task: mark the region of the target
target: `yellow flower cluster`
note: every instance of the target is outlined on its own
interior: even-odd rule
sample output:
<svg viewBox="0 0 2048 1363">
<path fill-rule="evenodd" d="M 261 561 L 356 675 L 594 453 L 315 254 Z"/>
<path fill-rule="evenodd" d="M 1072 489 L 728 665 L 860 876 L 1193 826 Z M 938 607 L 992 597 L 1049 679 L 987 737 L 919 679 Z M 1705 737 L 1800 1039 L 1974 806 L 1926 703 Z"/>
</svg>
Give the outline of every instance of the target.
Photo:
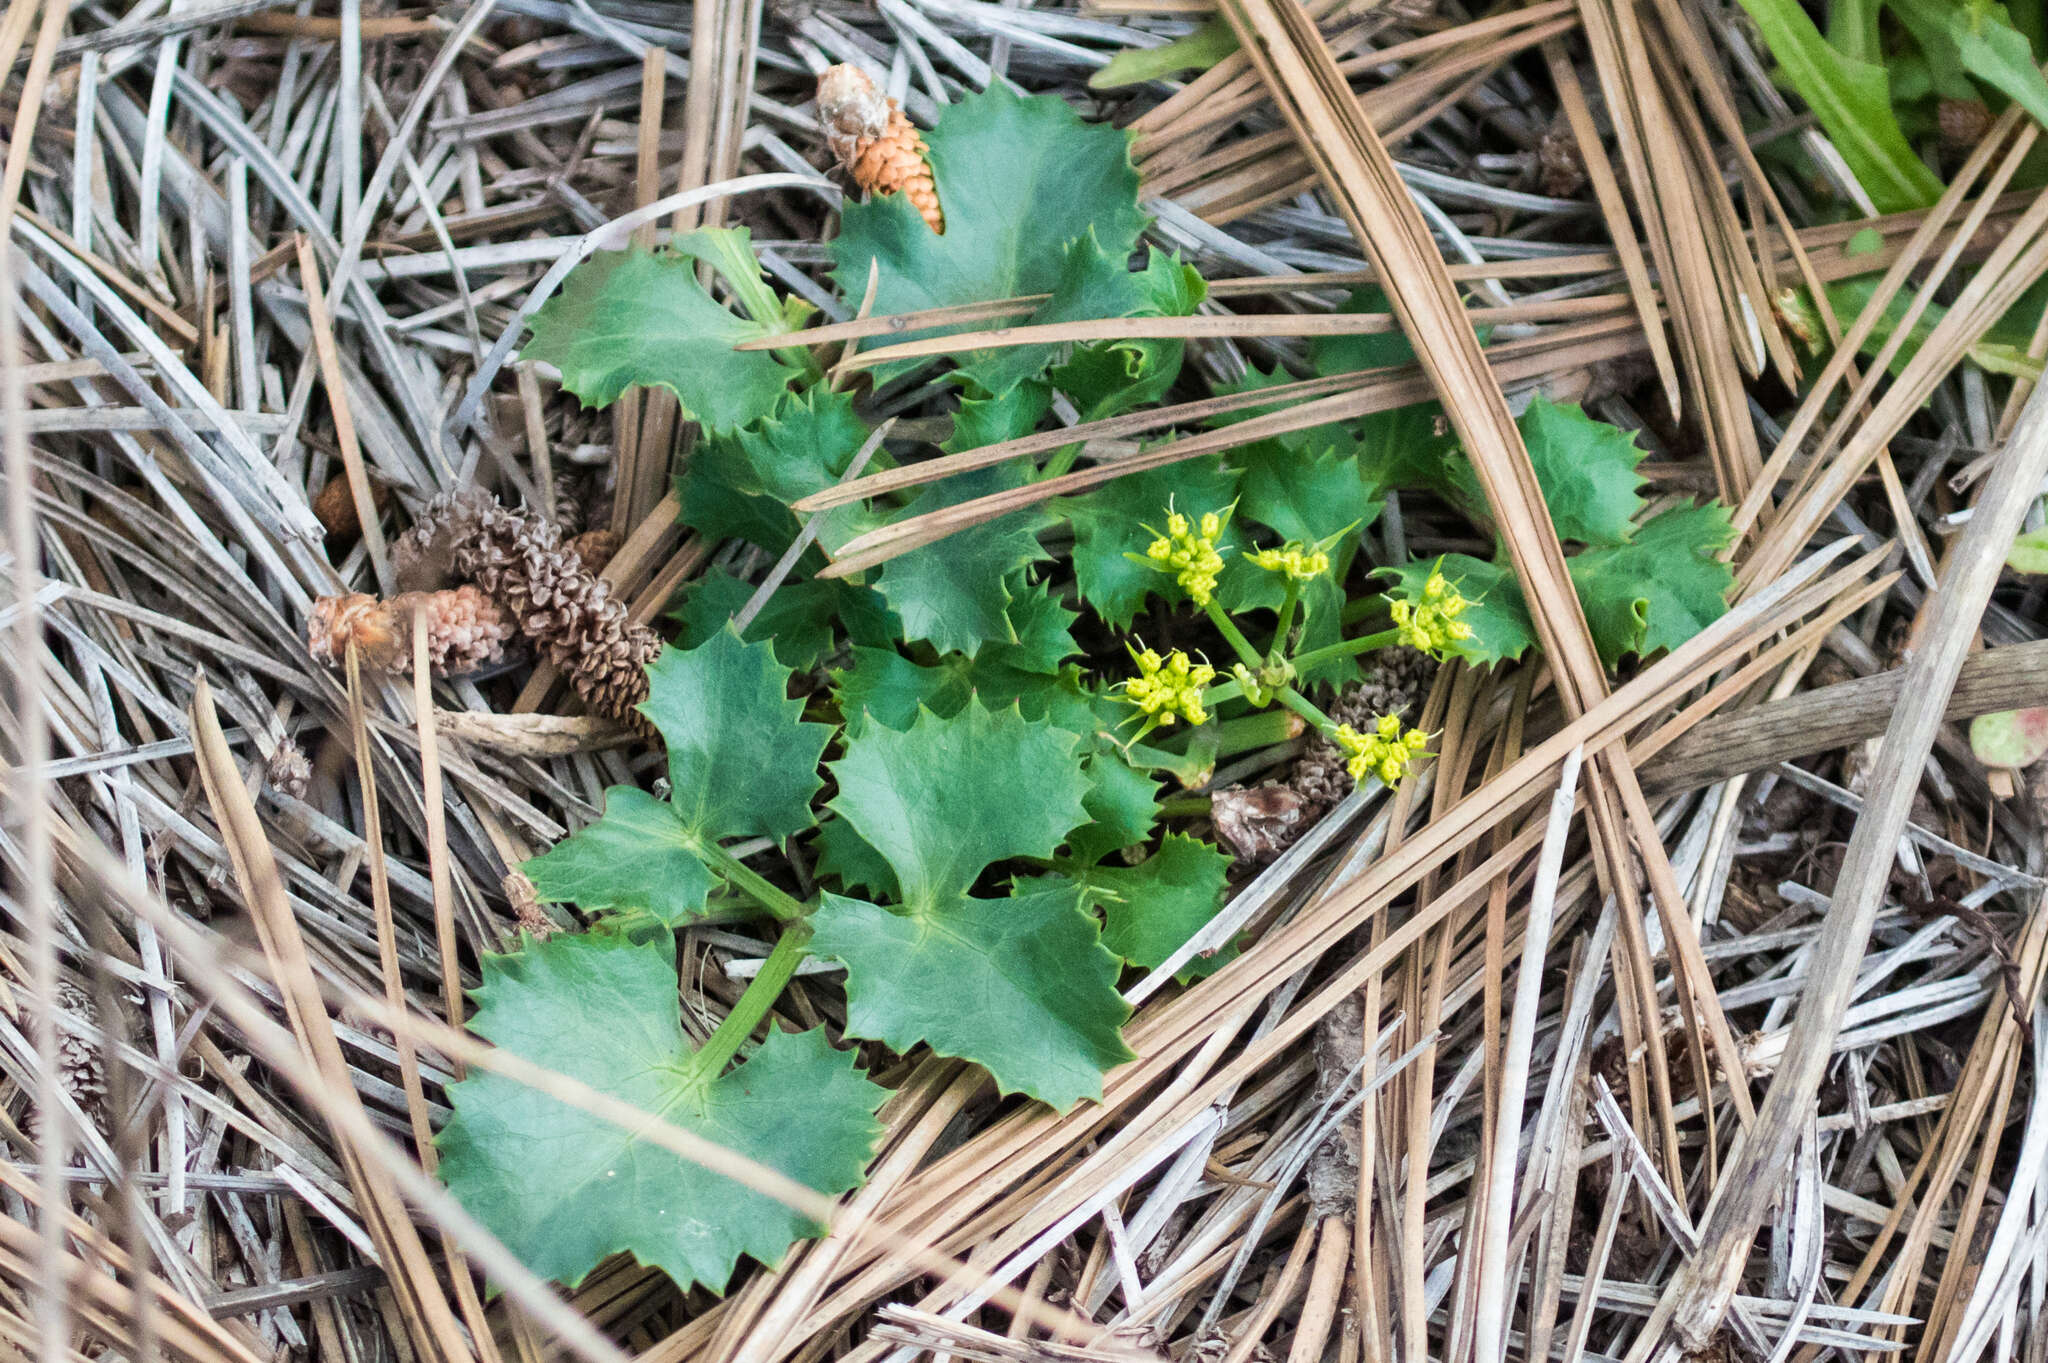
<svg viewBox="0 0 2048 1363">
<path fill-rule="evenodd" d="M 1205 513 L 1194 524 L 1184 513 L 1172 512 L 1168 519 L 1166 533 L 1156 538 L 1146 551 L 1146 559 L 1160 570 L 1174 574 L 1177 582 L 1196 605 L 1206 607 L 1210 601 L 1224 562 L 1217 545 L 1229 514 Z"/>
<path fill-rule="evenodd" d="M 1452 644 L 1472 637 L 1471 627 L 1457 618 L 1471 605 L 1438 571 L 1432 571 L 1425 583 L 1420 603 L 1397 600 L 1390 604 L 1400 644 L 1440 657 Z"/>
<path fill-rule="evenodd" d="M 1192 726 L 1204 725 L 1209 717 L 1202 704 L 1202 694 L 1215 678 L 1215 669 L 1204 663 L 1194 663 L 1184 651 L 1174 650 L 1163 658 L 1154 650 L 1130 650 L 1140 675 L 1121 683 L 1125 699 L 1147 718 L 1148 726 L 1169 726 L 1184 718 Z"/>
<path fill-rule="evenodd" d="M 1296 583 L 1310 582 L 1329 572 L 1330 560 L 1327 552 L 1320 547 L 1309 547 L 1297 542 L 1290 542 L 1277 549 L 1258 550 L 1248 554 L 1247 558 L 1259 568 L 1282 574 Z"/>
<path fill-rule="evenodd" d="M 1426 747 L 1427 737 L 1419 728 L 1404 732 L 1397 716 L 1390 714 L 1378 718 L 1371 734 L 1363 734 L 1348 725 L 1339 725 L 1332 737 L 1347 759 L 1346 768 L 1355 782 L 1362 782 L 1370 775 L 1377 776 L 1383 785 L 1392 787 L 1400 781 L 1413 761 Z"/>
</svg>

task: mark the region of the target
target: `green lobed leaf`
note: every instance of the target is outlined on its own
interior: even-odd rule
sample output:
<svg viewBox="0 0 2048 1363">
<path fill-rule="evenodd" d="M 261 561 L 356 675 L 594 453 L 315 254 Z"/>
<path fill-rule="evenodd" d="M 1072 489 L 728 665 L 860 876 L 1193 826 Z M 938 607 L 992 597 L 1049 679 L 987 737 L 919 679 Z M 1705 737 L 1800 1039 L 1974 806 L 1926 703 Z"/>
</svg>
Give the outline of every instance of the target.
<svg viewBox="0 0 2048 1363">
<path fill-rule="evenodd" d="M 1270 528 L 1284 541 L 1316 542 L 1349 528 L 1363 529 L 1376 519 L 1384 503 L 1377 485 L 1356 454 L 1337 448 L 1290 450 L 1268 441 L 1230 451 L 1230 462 L 1240 473 L 1240 513 Z"/>
<path fill-rule="evenodd" d="M 708 840 L 747 835 L 784 838 L 814 823 L 810 801 L 823 785 L 817 767 L 832 730 L 827 725 L 800 721 L 804 703 L 787 698 L 791 670 L 777 662 L 766 643 L 744 644 L 729 627 L 695 650 L 665 649 L 649 667 L 650 695 L 638 708 L 661 733 L 667 747 L 672 806 L 686 829 Z"/>
<path fill-rule="evenodd" d="M 1386 332 L 1315 337 L 1311 339 L 1309 349 L 1311 364 L 1316 374 L 1324 376 L 1413 363 L 1416 357 L 1413 348 L 1405 334 L 1397 328 Z M 1352 291 L 1336 311 L 1343 314 L 1383 314 L 1391 311 L 1391 302 L 1383 290 L 1375 285 L 1367 285 Z"/>
<path fill-rule="evenodd" d="M 1101 247 L 1092 230 L 1068 244 L 1059 279 L 1050 296 L 1025 319 L 1024 326 L 1126 317 L 1146 311 L 1152 302 L 1143 274 L 1127 269 L 1128 248 L 1113 254 Z M 962 374 L 992 397 L 1001 397 L 1017 384 L 1041 375 L 1060 356 L 1060 345 L 1026 345 L 976 352 L 963 365 Z"/>
<path fill-rule="evenodd" d="M 1139 179 L 1130 157 L 1130 134 L 1111 125 L 1086 123 L 1056 95 L 1019 96 L 1000 81 L 945 108 L 925 140 L 947 231 L 934 235 L 904 195 L 890 195 L 843 206 L 840 233 L 831 245 L 836 283 L 847 297 L 861 298 L 873 265 L 879 276 L 873 311 L 877 316 L 1054 291 L 1060 284 L 1069 244 L 1093 231 L 1103 252 L 1114 257 L 1132 252 L 1145 219 L 1138 207 Z"/>
<path fill-rule="evenodd" d="M 1576 404 L 1558 405 L 1538 394 L 1518 422 L 1559 539 L 1609 547 L 1627 542 L 1634 532 L 1633 519 L 1646 505 L 1638 491 L 1643 481 L 1636 468 L 1646 453 L 1636 444 L 1634 433 L 1594 418 Z"/>
<path fill-rule="evenodd" d="M 682 522 L 715 538 L 738 537 L 777 552 L 788 545 L 801 527 L 789 504 L 840 481 L 871 432 L 855 413 L 851 396 L 817 385 L 798 394 L 781 409 L 734 431 L 716 434 L 702 442 L 676 483 Z M 876 523 L 874 514 L 856 504 L 827 511 L 819 539 L 831 550 Z"/>
<path fill-rule="evenodd" d="M 1066 661 L 1081 651 L 1070 630 L 1080 615 L 1066 607 L 1047 581 L 1040 583 L 1013 586 L 1007 612 L 1014 643 L 992 643 L 984 647 L 978 660 L 984 663 L 1047 676 L 1060 674 Z"/>
<path fill-rule="evenodd" d="M 1213 918 L 1223 901 L 1231 858 L 1216 847 L 1183 834 L 1170 833 L 1154 854 L 1135 867 L 1097 867 L 1088 872 L 1087 886 L 1105 914 L 1104 945 L 1133 965 L 1147 970 L 1158 967 Z M 1190 963 L 1189 976 L 1207 975 L 1228 960 L 1232 952 L 1221 951 Z"/>
<path fill-rule="evenodd" d="M 814 822 L 809 802 L 823 784 L 817 768 L 831 730 L 826 725 L 798 722 L 803 703 L 786 699 L 791 670 L 777 662 L 767 642 L 745 643 L 727 626 L 693 650 L 666 648 L 649 667 L 650 697 L 638 708 L 661 731 L 668 748 L 672 799 L 666 805 L 634 787 L 611 788 L 603 817 L 522 866 L 544 902 L 575 902 L 589 910 L 646 909 L 673 926 L 700 912 L 713 881 L 698 850 L 705 844 L 736 836 L 786 837 Z"/>
<path fill-rule="evenodd" d="M 839 580 L 786 581 L 770 597 L 742 635 L 746 642 L 768 641 L 778 661 L 799 672 L 816 667 L 834 649 L 835 623 L 843 621 L 848 635 L 862 643 L 884 643 L 895 633 L 885 603 L 870 589 Z M 669 614 L 681 626 L 677 641 L 682 647 L 695 647 L 713 638 L 753 598 L 755 586 L 714 568 L 688 587 L 681 605 Z"/>
<path fill-rule="evenodd" d="M 945 719 L 924 709 L 906 731 L 870 724 L 849 738 L 845 757 L 830 766 L 839 789 L 830 806 L 896 871 L 907 908 L 914 913 L 966 892 L 989 864 L 1015 856 L 1048 857 L 1086 816 L 1082 801 L 1088 785 L 1081 771 L 1077 736 L 1045 721 L 1031 722 L 1014 710 L 992 712 L 972 698 L 957 715 Z"/>
<path fill-rule="evenodd" d="M 833 1050 L 823 1031 L 771 1033 L 750 1058 L 723 1076 L 700 1073 L 682 1030 L 673 940 L 665 933 L 643 943 L 612 935 L 558 935 L 509 955 L 485 955 L 471 1027 L 496 1046 L 764 1164 L 828 1196 L 856 1188 L 882 1129 L 874 1115 L 888 1092 L 865 1080 L 852 1054 Z M 573 1287 L 609 1255 L 625 1252 L 666 1273 L 680 1286 L 723 1291 L 742 1254 L 772 1267 L 795 1239 L 820 1235 L 824 1228 L 802 1214 L 582 1110 L 477 1067 L 447 1090 L 453 1116 L 437 1138 L 440 1175 L 461 1204 L 535 1273 Z"/>
<path fill-rule="evenodd" d="M 1852 58 L 1830 46 L 1797 0 L 1741 0 L 1788 82 L 1808 104 L 1879 213 L 1907 211 L 1932 204 L 1942 193 L 1941 181 L 1913 153 L 1893 113 L 1885 67 Z"/>
<path fill-rule="evenodd" d="M 1067 843 L 1069 854 L 1089 865 L 1108 855 L 1144 841 L 1149 836 L 1159 814 L 1159 783 L 1134 767 L 1114 748 L 1104 745 L 1089 754 L 1083 767 L 1091 785 L 1083 801 L 1088 820 L 1070 832 Z"/>
<path fill-rule="evenodd" d="M 670 240 L 670 250 L 703 261 L 719 273 L 750 320 L 775 331 L 794 330 L 811 307 L 800 300 L 783 301 L 775 295 L 752 247 L 749 227 L 701 227 Z"/>
<path fill-rule="evenodd" d="M 1159 401 L 1178 378 L 1185 356 L 1185 341 L 1178 339 L 1147 339 L 1076 345 L 1066 362 L 1051 370 L 1052 384 L 1071 399 L 1083 422 L 1099 420 Z M 1148 297 L 1140 315 L 1191 316 L 1207 296 L 1207 286 L 1195 269 L 1153 248 L 1146 268 L 1138 277 Z"/>
<path fill-rule="evenodd" d="M 606 791 L 603 816 L 521 866 L 541 902 L 572 902 L 591 912 L 644 909 L 669 926 L 684 922 L 702 910 L 714 879 L 692 848 L 693 841 L 672 808 L 636 787 L 615 786 Z"/>
<path fill-rule="evenodd" d="M 814 916 L 813 952 L 847 967 L 847 1032 L 880 1041 L 902 1054 L 923 1043 L 939 1054 L 970 1059 L 990 1071 L 1002 1093 L 1021 1092 L 1063 1111 L 1082 1099 L 1100 1099 L 1104 1071 L 1133 1057 L 1119 1032 L 1130 1011 L 1117 992 L 1118 959 L 1102 945 L 1095 919 L 1082 908 L 1079 887 L 1056 878 L 999 901 L 948 894 L 909 912 L 894 912 L 863 901 L 825 894 Z"/>
<path fill-rule="evenodd" d="M 1568 568 L 1603 660 L 1611 667 L 1625 654 L 1650 655 L 1680 645 L 1725 613 L 1734 581 L 1731 569 L 1716 556 L 1735 538 L 1727 508 L 1717 504 L 1667 510 L 1640 526 L 1629 545 L 1588 550 L 1568 560 Z"/>
<path fill-rule="evenodd" d="M 841 888 L 851 893 L 890 899 L 901 897 L 895 875 L 881 855 L 862 840 L 849 824 L 840 819 L 828 819 L 820 824 L 811 844 L 816 856 L 816 871 L 819 877 L 838 880 Z"/>
<path fill-rule="evenodd" d="M 711 299 L 697 282 L 695 259 L 678 253 L 653 254 L 637 246 L 626 252 L 600 252 L 571 271 L 560 290 L 530 318 L 531 336 L 520 358 L 552 364 L 561 374 L 563 385 L 588 407 L 606 407 L 630 386 L 664 386 L 677 396 L 684 415 L 715 431 L 740 426 L 774 409 L 798 374 L 769 351 L 741 352 L 733 348 L 738 342 L 778 334 L 779 330 L 737 317 Z"/>
<path fill-rule="evenodd" d="M 940 448 L 947 453 L 959 453 L 1017 438 L 1032 432 L 1051 407 L 1052 391 L 1048 384 L 1033 381 L 1017 385 L 999 397 L 967 396 L 962 399 L 951 436 Z"/>
<path fill-rule="evenodd" d="M 927 641 L 941 651 L 959 651 L 971 657 L 987 642 L 1017 643 L 1008 613 L 1014 572 L 1047 556 L 1036 540 L 1036 512 L 1021 512 L 976 525 L 888 561 L 881 569 L 874 585 L 901 620 L 906 641 Z M 900 514 L 905 519 L 1018 486 L 1020 475 L 1014 467 L 1005 465 L 967 473 L 928 486 Z"/>
</svg>

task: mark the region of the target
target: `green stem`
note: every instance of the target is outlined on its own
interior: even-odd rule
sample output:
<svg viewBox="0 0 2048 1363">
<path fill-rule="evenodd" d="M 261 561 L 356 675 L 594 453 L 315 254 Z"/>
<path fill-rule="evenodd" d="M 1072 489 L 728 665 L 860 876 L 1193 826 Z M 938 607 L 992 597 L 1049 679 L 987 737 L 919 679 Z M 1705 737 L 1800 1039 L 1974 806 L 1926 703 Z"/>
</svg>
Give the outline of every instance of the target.
<svg viewBox="0 0 2048 1363">
<path fill-rule="evenodd" d="M 1080 441 L 1057 449 L 1043 464 L 1037 477 L 1038 481 L 1044 481 L 1062 475 L 1070 470 L 1083 446 Z"/>
<path fill-rule="evenodd" d="M 1356 655 L 1395 645 L 1398 641 L 1399 632 L 1396 628 L 1346 640 L 1304 653 L 1292 660 L 1297 672 L 1305 672 L 1325 662 L 1338 658 Z"/>
<path fill-rule="evenodd" d="M 690 847 L 708 867 L 727 881 L 731 886 L 756 900 L 776 918 L 785 922 L 799 922 L 808 916 L 808 908 L 748 867 L 730 852 L 708 839 L 694 839 Z"/>
<path fill-rule="evenodd" d="M 1212 598 L 1204 607 L 1209 619 L 1247 667 L 1255 671 L 1265 664 L 1265 659 L 1256 651 L 1236 624 Z"/>
<path fill-rule="evenodd" d="M 1285 582 L 1285 593 L 1282 605 L 1278 613 L 1268 661 L 1278 661 L 1286 648 L 1288 637 L 1300 599 L 1298 585 L 1290 576 Z"/>
<path fill-rule="evenodd" d="M 1211 797 L 1202 795 L 1175 796 L 1161 801 L 1159 807 L 1161 817 L 1192 817 L 1209 813 L 1212 805 Z"/>
<path fill-rule="evenodd" d="M 1218 747 L 1217 758 L 1226 758 L 1285 742 L 1300 736 L 1301 724 L 1295 715 L 1277 709 L 1262 711 L 1217 723 Z"/>
<path fill-rule="evenodd" d="M 764 1019 L 805 957 L 812 929 L 805 923 L 794 923 L 787 927 L 733 1008 L 693 1058 L 699 1074 L 708 1079 L 718 1076 Z"/>
<path fill-rule="evenodd" d="M 1336 725 L 1322 711 L 1291 686 L 1282 686 L 1276 693 L 1276 698 L 1285 706 L 1299 715 L 1326 736 L 1334 732 Z"/>
</svg>

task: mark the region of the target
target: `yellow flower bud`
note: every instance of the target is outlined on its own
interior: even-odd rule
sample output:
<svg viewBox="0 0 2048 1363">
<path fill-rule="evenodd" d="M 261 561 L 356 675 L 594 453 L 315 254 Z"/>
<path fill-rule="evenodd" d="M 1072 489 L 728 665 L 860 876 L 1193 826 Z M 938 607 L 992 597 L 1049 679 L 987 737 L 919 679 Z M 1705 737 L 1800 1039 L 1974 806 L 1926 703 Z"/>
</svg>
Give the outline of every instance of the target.
<svg viewBox="0 0 2048 1363">
<path fill-rule="evenodd" d="M 1395 600 L 1389 605 L 1399 644 L 1442 658 L 1454 644 L 1472 638 L 1472 628 L 1458 619 L 1471 604 L 1439 571 L 1433 569 L 1424 582 L 1418 602 Z"/>
<path fill-rule="evenodd" d="M 1224 563 L 1217 542 L 1228 520 L 1228 513 L 1206 512 L 1199 519 L 1199 534 L 1186 515 L 1175 511 L 1169 514 L 1166 533 L 1153 541 L 1146 550 L 1146 560 L 1160 570 L 1174 574 L 1176 582 L 1198 606 L 1208 606 Z"/>
<path fill-rule="evenodd" d="M 1214 668 L 1205 663 L 1195 663 L 1184 651 L 1174 650 L 1163 659 L 1153 650 L 1129 649 L 1139 674 L 1119 684 L 1126 702 L 1133 705 L 1146 722 L 1146 728 L 1170 726 L 1182 720 L 1196 727 L 1208 722 L 1201 695 L 1216 677 Z"/>
<path fill-rule="evenodd" d="M 1392 714 L 1379 717 L 1368 735 L 1348 725 L 1339 726 L 1331 737 L 1346 758 L 1346 769 L 1355 782 L 1362 782 L 1370 775 L 1375 776 L 1386 786 L 1394 786 L 1401 780 L 1414 760 L 1426 748 L 1427 736 L 1420 730 L 1404 731 L 1398 717 Z"/>
</svg>

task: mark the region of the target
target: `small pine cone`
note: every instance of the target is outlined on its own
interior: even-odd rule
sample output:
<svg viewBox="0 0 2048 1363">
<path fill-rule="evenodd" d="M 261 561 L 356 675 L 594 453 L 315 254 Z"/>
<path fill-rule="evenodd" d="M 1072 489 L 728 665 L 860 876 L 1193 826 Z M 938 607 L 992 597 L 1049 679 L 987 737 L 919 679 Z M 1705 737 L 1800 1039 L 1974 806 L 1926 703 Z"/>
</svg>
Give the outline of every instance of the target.
<svg viewBox="0 0 2048 1363">
<path fill-rule="evenodd" d="M 269 758 L 266 767 L 266 779 L 271 789 L 295 799 L 303 799 L 309 787 L 312 774 L 312 762 L 297 744 L 287 739 L 279 743 Z"/>
<path fill-rule="evenodd" d="M 843 63 L 821 74 L 818 90 L 819 117 L 828 145 L 862 190 L 871 194 L 904 193 L 935 235 L 944 233 L 944 220 L 923 137 L 894 100 L 883 95 L 863 70 Z"/>
<path fill-rule="evenodd" d="M 1585 161 L 1568 120 L 1561 113 L 1553 119 L 1539 142 L 1537 156 L 1542 191 L 1552 198 L 1574 198 L 1587 182 Z"/>
<path fill-rule="evenodd" d="M 363 593 L 318 599 L 309 631 L 309 651 L 316 660 L 344 664 L 350 642 L 355 644 L 364 664 L 390 672 L 409 673 L 413 659 L 412 633 L 416 620 L 424 619 L 429 666 L 436 675 L 458 675 L 499 659 L 515 632 L 514 622 L 494 600 L 473 585 L 437 591 L 404 593 L 385 602 Z"/>
<path fill-rule="evenodd" d="M 473 585 L 466 585 L 429 593 L 409 593 L 394 599 L 393 605 L 409 623 L 419 617 L 415 613 L 424 610 L 427 652 L 431 669 L 437 675 L 452 675 L 467 672 L 502 658 L 505 644 L 515 638 L 516 624 L 491 598 Z"/>
<path fill-rule="evenodd" d="M 1966 151 L 1975 147 L 1990 130 L 1993 117 L 1986 103 L 1980 100 L 1944 98 L 1938 102 L 1937 120 L 1942 142 L 1953 150 Z"/>
<path fill-rule="evenodd" d="M 104 1133 L 108 1128 L 106 1073 L 103 1058 L 91 1040 L 60 1024 L 56 1032 L 56 1079 L 96 1128 Z M 59 1012 L 87 1025 L 96 1026 L 99 1020 L 97 1006 L 89 993 L 68 980 L 58 980 L 56 1005 Z M 27 1134 L 40 1138 L 43 1122 L 42 1111 L 31 1109 L 24 1124 Z M 32 1007 L 25 1007 L 21 1022 L 24 1031 L 33 1036 L 34 1016 Z M 78 1151 L 73 1150 L 73 1163 L 79 1162 Z"/>
<path fill-rule="evenodd" d="M 454 567 L 509 611 L 527 637 L 567 674 L 574 689 L 601 716 L 633 722 L 639 719 L 634 707 L 645 700 L 649 689 L 645 669 L 659 651 L 660 639 L 648 628 L 631 621 L 625 605 L 611 596 L 609 586 L 584 566 L 581 559 L 563 544 L 558 527 L 533 514 L 490 504 L 475 517 L 472 535 L 455 545 Z"/>
<path fill-rule="evenodd" d="M 618 533 L 609 529 L 586 530 L 565 540 L 565 549 L 579 558 L 585 570 L 593 574 L 601 574 L 622 545 Z"/>
</svg>

